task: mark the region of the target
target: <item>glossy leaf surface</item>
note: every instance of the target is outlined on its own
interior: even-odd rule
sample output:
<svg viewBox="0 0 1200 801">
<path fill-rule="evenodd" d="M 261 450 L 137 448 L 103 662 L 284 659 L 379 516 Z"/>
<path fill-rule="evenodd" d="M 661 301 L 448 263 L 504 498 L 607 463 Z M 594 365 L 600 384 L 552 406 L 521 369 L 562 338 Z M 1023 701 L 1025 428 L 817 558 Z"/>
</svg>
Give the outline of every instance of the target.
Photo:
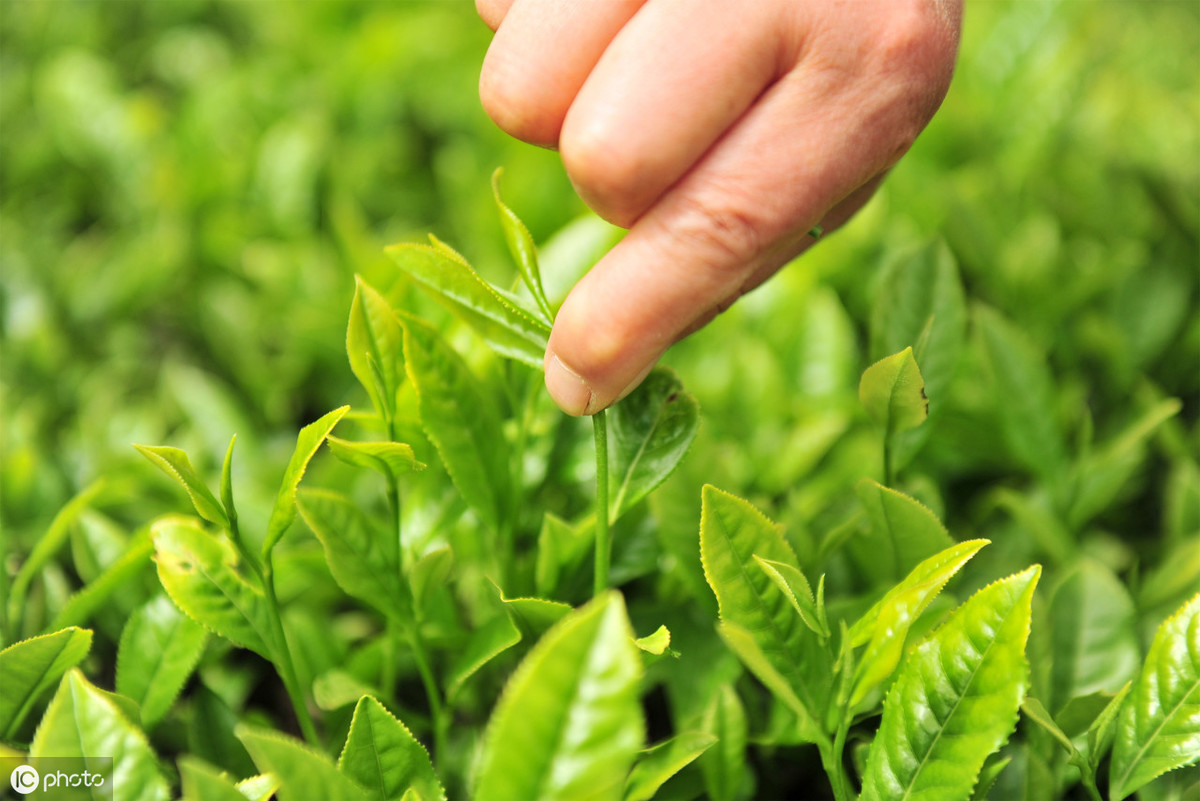
<svg viewBox="0 0 1200 801">
<path fill-rule="evenodd" d="M 385 476 L 400 476 L 406 473 L 425 469 L 426 465 L 415 458 L 411 445 L 397 442 L 377 441 L 351 441 L 329 436 L 326 440 L 331 451 L 338 459 L 349 464 L 374 470 Z"/>
<path fill-rule="evenodd" d="M 862 479 L 855 488 L 871 526 L 866 535 L 850 540 L 850 547 L 862 569 L 877 582 L 889 584 L 906 576 L 923 561 L 953 546 L 953 540 L 937 516 L 917 500 L 901 492 L 881 485 L 868 479 Z"/>
<path fill-rule="evenodd" d="M 351 779 L 340 773 L 327 756 L 314 750 L 297 740 L 275 732 L 240 725 L 236 733 L 262 772 L 273 774 L 280 782 L 277 796 L 280 801 L 310 801 L 318 798 L 324 801 L 368 801 L 371 797 Z"/>
<path fill-rule="evenodd" d="M 346 340 L 347 354 L 352 372 L 368 393 L 377 412 L 386 420 L 394 418 L 396 393 L 404 376 L 402 332 L 394 311 L 382 295 L 356 275 L 356 291 L 351 307 Z"/>
<path fill-rule="evenodd" d="M 427 751 L 405 726 L 372 697 L 365 696 L 357 704 L 346 741 L 338 761 L 338 770 L 367 790 L 368 796 L 377 801 L 387 801 L 401 796 L 411 787 L 423 801 L 444 801 L 445 793 L 435 773 Z"/>
<path fill-rule="evenodd" d="M 1200 761 L 1200 595 L 1196 595 L 1158 628 L 1140 673 L 1123 704 L 1115 734 L 1110 771 L 1110 798 L 1114 801 L 1124 798 L 1161 774 Z"/>
<path fill-rule="evenodd" d="M 296 516 L 296 492 L 309 463 L 327 436 L 350 408 L 343 406 L 325 415 L 300 430 L 295 449 L 287 467 L 268 522 L 267 532 L 262 551 L 264 555 L 269 554 Z"/>
<path fill-rule="evenodd" d="M 928 417 L 928 403 L 924 382 L 910 346 L 900 352 L 877 361 L 865 370 L 859 383 L 859 397 L 870 418 L 889 435 L 914 428 Z"/>
<path fill-rule="evenodd" d="M 624 797 L 625 801 L 649 801 L 666 782 L 698 758 L 716 743 L 716 738 L 708 732 L 684 732 L 667 741 L 656 745 L 646 750 L 635 765 L 628 778 Z"/>
<path fill-rule="evenodd" d="M 509 799 L 583 801 L 621 798 L 625 779 L 643 742 L 644 730 L 638 692 L 640 662 L 622 600 L 616 593 L 605 594 L 565 618 L 543 637 L 512 676 L 489 722 L 474 797 L 481 799 Z"/>
<path fill-rule="evenodd" d="M 7 739 L 12 737 L 34 703 L 50 688 L 55 685 L 66 671 L 81 662 L 91 648 L 92 630 L 73 627 L 61 630 L 17 642 L 0 651 L 0 674 L 3 678 L 4 691 L 0 695 L 0 735 Z"/>
<path fill-rule="evenodd" d="M 968 797 L 987 756 L 998 749 L 1013 731 L 1028 682 L 1024 648 L 1030 627 L 1032 595 L 1041 571 L 1036 566 L 981 589 L 954 612 L 950 619 L 926 639 L 907 659 L 885 701 L 883 720 L 869 752 L 862 799 L 947 799 Z"/>
<path fill-rule="evenodd" d="M 166 596 L 158 595 L 137 609 L 126 622 L 117 651 L 116 691 L 139 703 L 142 723 L 147 729 L 151 728 L 167 714 L 204 651 L 208 635 L 203 627 L 188 617 Z"/>
</svg>

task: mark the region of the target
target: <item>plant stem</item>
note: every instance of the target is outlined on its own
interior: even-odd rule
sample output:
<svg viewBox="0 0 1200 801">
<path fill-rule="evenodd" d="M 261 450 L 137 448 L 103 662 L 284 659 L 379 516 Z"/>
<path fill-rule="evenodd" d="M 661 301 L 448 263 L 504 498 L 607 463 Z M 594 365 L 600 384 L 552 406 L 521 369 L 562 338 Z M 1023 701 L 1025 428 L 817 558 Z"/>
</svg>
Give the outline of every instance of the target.
<svg viewBox="0 0 1200 801">
<path fill-rule="evenodd" d="M 594 595 L 598 596 L 608 588 L 609 580 L 609 564 L 611 556 L 611 545 L 608 514 L 608 449 L 605 411 L 601 410 L 593 416 L 596 462 L 596 501 Z"/>
<path fill-rule="evenodd" d="M 436 772 L 440 775 L 445 775 L 444 762 L 446 751 L 447 716 L 436 681 L 434 677 L 419 629 L 419 617 L 408 630 L 408 638 L 427 696 L 433 728 L 433 758 Z"/>
<path fill-rule="evenodd" d="M 282 623 L 279 606 L 273 579 L 273 555 L 269 552 L 265 558 L 262 574 L 267 606 L 275 642 L 272 648 L 275 664 L 293 706 L 297 719 L 305 738 L 313 746 L 319 749 L 323 747 L 308 709 L 291 657 Z"/>
<path fill-rule="evenodd" d="M 848 784 L 848 778 L 843 766 L 843 754 L 851 717 L 843 707 L 842 715 L 832 747 L 831 764 L 826 766 L 833 786 L 835 797 L 839 801 L 851 799 L 851 794 Z"/>
</svg>

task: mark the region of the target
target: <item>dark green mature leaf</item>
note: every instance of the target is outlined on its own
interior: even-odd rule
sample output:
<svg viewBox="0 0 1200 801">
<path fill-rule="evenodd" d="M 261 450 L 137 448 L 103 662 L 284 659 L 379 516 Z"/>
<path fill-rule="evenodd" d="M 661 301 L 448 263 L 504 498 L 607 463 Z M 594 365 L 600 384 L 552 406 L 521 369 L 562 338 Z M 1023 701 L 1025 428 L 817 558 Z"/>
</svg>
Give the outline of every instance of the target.
<svg viewBox="0 0 1200 801">
<path fill-rule="evenodd" d="M 270 553 L 296 516 L 296 494 L 298 486 L 309 463 L 328 435 L 348 410 L 349 406 L 343 406 L 323 416 L 316 421 L 302 428 L 298 435 L 296 446 L 286 471 L 268 522 L 267 533 L 262 550 L 264 557 Z"/>
<path fill-rule="evenodd" d="M 383 296 L 356 274 L 356 289 L 351 308 L 347 332 L 346 345 L 351 370 L 370 396 L 377 413 L 386 421 L 394 418 L 396 394 L 404 377 L 402 332 L 394 311 Z"/>
<path fill-rule="evenodd" d="M 178 761 L 184 801 L 247 801 L 247 797 L 241 793 L 234 781 L 227 773 L 216 769 L 196 757 L 184 755 Z"/>
<path fill-rule="evenodd" d="M 782 677 L 801 704 L 800 715 L 803 735 L 811 739 L 815 734 L 813 727 L 823 711 L 828 673 L 824 649 L 796 612 L 787 596 L 757 564 L 755 556 L 799 569 L 796 557 L 778 529 L 748 502 L 707 485 L 702 490 L 701 556 L 706 578 L 718 601 L 721 619 L 750 633 L 759 651 L 772 669 Z M 746 665 L 767 684 L 772 685 L 762 674 L 762 666 L 756 658 Z M 745 661 L 748 654 L 742 648 L 737 654 Z"/>
<path fill-rule="evenodd" d="M 746 749 L 748 733 L 748 726 L 745 710 L 732 684 L 723 684 L 714 695 L 703 716 L 702 728 L 716 736 L 716 744 L 701 756 L 699 762 L 703 775 L 706 792 L 712 801 L 733 801 L 738 795 L 746 776 Z"/>
<path fill-rule="evenodd" d="M 495 290 L 463 260 L 454 258 L 438 248 L 411 244 L 399 244 L 385 248 L 386 252 L 400 269 L 479 334 L 497 353 L 540 369 L 550 333 L 550 325 L 538 319 Z"/>
<path fill-rule="evenodd" d="M 473 632 L 466 646 L 458 655 L 447 672 L 445 685 L 447 702 L 452 703 L 468 680 L 489 662 L 521 641 L 522 633 L 506 610 Z"/>
<path fill-rule="evenodd" d="M 338 770 L 366 789 L 369 796 L 377 801 L 389 801 L 402 795 L 411 787 L 423 801 L 445 801 L 446 796 L 425 748 L 408 729 L 374 698 L 365 695 L 357 704 L 346 741 L 338 761 Z"/>
<path fill-rule="evenodd" d="M 81 662 L 91 648 L 92 630 L 71 627 L 15 643 L 0 651 L 0 674 L 3 678 L 4 690 L 0 695 L 0 738 L 11 739 L 29 711 L 43 693 L 56 683 L 65 672 Z"/>
<path fill-rule="evenodd" d="M 660 367 L 654 369 L 637 389 L 614 407 L 609 414 L 610 521 L 614 521 L 665 480 L 678 465 L 694 439 L 699 425 L 699 408 L 694 398 L 684 390 L 681 380 L 670 368 Z"/>
<path fill-rule="evenodd" d="M 1051 598 L 1049 613 L 1052 646 L 1049 695 L 1052 710 L 1056 713 L 1071 699 L 1100 690 L 1114 692 L 1135 675 L 1140 659 L 1140 649 L 1135 628 L 1136 610 L 1125 586 L 1106 568 L 1090 559 L 1080 563 L 1059 582 Z"/>
<path fill-rule="evenodd" d="M 318 798 L 324 801 L 368 801 L 371 797 L 351 779 L 340 773 L 327 756 L 314 750 L 297 740 L 268 730 L 239 726 L 236 733 L 261 771 L 271 773 L 279 779 L 278 798 L 282 801 L 311 801 Z"/>
<path fill-rule="evenodd" d="M 992 396 L 1005 440 L 1014 457 L 1034 473 L 1049 480 L 1055 478 L 1065 462 L 1065 448 L 1062 432 L 1056 420 L 1056 389 L 1046 359 L 1021 331 L 998 313 L 981 305 L 975 309 L 975 322 L 994 381 Z"/>
<path fill-rule="evenodd" d="M 1121 709 L 1111 761 L 1109 796 L 1114 801 L 1124 798 L 1161 774 L 1200 761 L 1200 593 L 1158 628 L 1141 671 Z"/>
<path fill-rule="evenodd" d="M 875 688 L 888 679 L 899 664 L 910 627 L 947 583 L 988 541 L 972 540 L 954 546 L 922 562 L 899 584 L 894 587 L 850 629 L 849 636 L 855 645 L 868 641 L 868 646 L 858 661 L 850 701 L 850 709 L 854 708 Z"/>
<path fill-rule="evenodd" d="M 402 475 L 406 473 L 425 469 L 426 465 L 415 458 L 412 447 L 408 444 L 396 442 L 370 442 L 350 441 L 331 436 L 327 436 L 326 440 L 331 452 L 339 459 L 345 463 L 374 470 L 386 477 Z"/>
<path fill-rule="evenodd" d="M 428 323 L 407 315 L 402 317 L 406 363 L 410 379 L 416 388 L 422 425 L 436 447 L 452 479 L 469 506 L 491 531 L 496 532 L 507 515 L 510 499 L 509 448 L 502 432 L 499 415 L 489 396 L 461 358 Z"/>
<path fill-rule="evenodd" d="M 872 420 L 884 429 L 887 436 L 914 428 L 919 425 L 927 418 L 929 405 L 922 376 L 911 347 L 875 362 L 862 375 L 859 386 L 859 399 Z"/>
<path fill-rule="evenodd" d="M 391 536 L 376 526 L 347 498 L 331 491 L 305 488 L 297 493 L 297 506 L 301 516 L 321 542 L 330 571 L 340 587 L 347 593 L 368 603 L 387 616 L 403 618 L 411 607 L 411 596 L 400 575 L 399 543 Z"/>
<path fill-rule="evenodd" d="M 643 741 L 644 729 L 638 691 L 641 665 L 620 595 L 608 592 L 561 621 L 537 643 L 509 682 L 488 724 L 474 797 L 481 799 L 503 799 L 584 801 L 621 798 L 623 784 Z"/>
<path fill-rule="evenodd" d="M 647 749 L 634 766 L 626 782 L 624 801 L 649 801 L 666 782 L 698 758 L 716 743 L 716 738 L 709 732 L 685 732 Z"/>
<path fill-rule="evenodd" d="M 253 650 L 266 658 L 271 659 L 272 631 L 265 598 L 261 590 L 248 582 L 237 571 L 238 555 L 227 539 L 216 537 L 204 530 L 195 519 L 170 516 L 156 521 L 151 530 L 160 582 L 175 604 L 194 620 L 210 630 L 238 645 Z"/>
<path fill-rule="evenodd" d="M 552 323 L 553 316 L 546 298 L 539 267 L 537 251 L 533 238 L 528 229 L 515 213 L 503 202 L 499 188 L 499 179 L 503 168 L 497 168 L 492 175 L 492 184 L 493 194 L 499 213 L 507 244 L 522 277 L 544 315 L 546 323 Z"/>
<path fill-rule="evenodd" d="M 197 513 L 206 520 L 223 528 L 229 528 L 229 520 L 222 506 L 194 469 L 186 452 L 177 448 L 165 446 L 147 446 L 134 444 L 135 448 L 170 477 L 176 480 L 187 492 Z"/>
<path fill-rule="evenodd" d="M 180 611 L 167 596 L 158 595 L 134 611 L 125 625 L 118 648 L 116 670 L 116 690 L 139 704 L 142 723 L 147 728 L 153 728 L 169 711 L 203 652 L 207 641 L 207 631 Z"/>
<path fill-rule="evenodd" d="M 107 788 L 93 787 L 93 798 L 111 798 L 115 801 L 158 801 L 169 797 L 168 787 L 158 769 L 157 759 L 144 734 L 128 720 L 108 695 L 89 683 L 77 669 L 73 669 L 63 677 L 56 694 L 42 719 L 30 748 L 30 758 L 52 757 L 80 759 L 89 769 L 96 770 L 89 760 L 99 756 L 112 757 L 114 774 L 106 779 Z"/>
<path fill-rule="evenodd" d="M 954 542 L 936 515 L 921 503 L 902 492 L 888 488 L 868 479 L 862 479 L 855 488 L 870 521 L 869 533 L 849 541 L 850 547 L 862 569 L 877 582 L 895 582 L 915 569 L 920 562 L 952 546 Z"/>
<path fill-rule="evenodd" d="M 979 590 L 909 656 L 885 701 L 883 719 L 870 751 L 863 789 L 863 799 L 930 798 L 962 798 L 968 796 L 987 757 L 1005 742 L 1017 722 L 1018 708 L 1026 690 L 1028 668 L 1023 654 L 1031 620 L 1031 601 L 1041 568 L 1036 566 Z"/>
</svg>

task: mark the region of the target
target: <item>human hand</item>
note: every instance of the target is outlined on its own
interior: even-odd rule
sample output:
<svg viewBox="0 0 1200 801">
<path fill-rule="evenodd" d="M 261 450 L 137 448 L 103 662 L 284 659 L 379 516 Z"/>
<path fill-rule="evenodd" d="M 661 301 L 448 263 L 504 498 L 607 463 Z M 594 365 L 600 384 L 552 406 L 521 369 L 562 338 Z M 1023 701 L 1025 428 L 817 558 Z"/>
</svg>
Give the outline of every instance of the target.
<svg viewBox="0 0 1200 801">
<path fill-rule="evenodd" d="M 636 388 L 669 345 L 703 325 L 812 244 L 808 232 L 817 224 L 828 232 L 844 222 L 869 198 L 888 169 L 905 153 L 941 103 L 952 76 L 961 18 L 961 0 L 475 0 L 481 17 L 496 33 L 484 63 L 479 89 L 484 109 L 502 129 L 521 140 L 558 149 L 570 180 L 586 203 L 604 219 L 631 230 L 572 290 L 558 314 L 545 357 L 546 386 L 558 405 L 569 414 L 593 414 Z"/>
</svg>

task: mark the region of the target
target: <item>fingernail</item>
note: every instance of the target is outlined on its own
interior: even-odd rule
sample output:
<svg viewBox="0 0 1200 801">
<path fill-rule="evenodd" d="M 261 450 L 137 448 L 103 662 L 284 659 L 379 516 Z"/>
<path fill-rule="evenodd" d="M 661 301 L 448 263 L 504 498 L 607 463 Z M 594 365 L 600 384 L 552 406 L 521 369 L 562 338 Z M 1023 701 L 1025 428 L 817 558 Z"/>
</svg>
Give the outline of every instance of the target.
<svg viewBox="0 0 1200 801">
<path fill-rule="evenodd" d="M 564 364 L 557 355 L 552 353 L 545 366 L 545 386 L 558 406 L 565 412 L 573 416 L 580 416 L 586 414 L 593 399 L 593 393 L 582 377 Z"/>
</svg>

